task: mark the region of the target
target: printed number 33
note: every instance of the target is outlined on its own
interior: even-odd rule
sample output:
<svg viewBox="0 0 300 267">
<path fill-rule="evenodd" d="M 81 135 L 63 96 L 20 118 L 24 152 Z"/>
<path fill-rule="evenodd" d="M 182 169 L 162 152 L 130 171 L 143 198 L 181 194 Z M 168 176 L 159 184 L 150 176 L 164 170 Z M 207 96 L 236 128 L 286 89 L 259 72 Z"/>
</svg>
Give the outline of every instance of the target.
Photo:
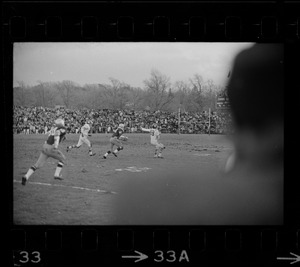
<svg viewBox="0 0 300 267">
<path fill-rule="evenodd" d="M 34 263 L 39 263 L 41 260 L 40 253 L 38 251 L 34 251 L 30 254 L 26 251 L 21 251 L 20 254 L 22 257 L 19 261 L 19 262 L 24 264 L 29 262 Z"/>
</svg>

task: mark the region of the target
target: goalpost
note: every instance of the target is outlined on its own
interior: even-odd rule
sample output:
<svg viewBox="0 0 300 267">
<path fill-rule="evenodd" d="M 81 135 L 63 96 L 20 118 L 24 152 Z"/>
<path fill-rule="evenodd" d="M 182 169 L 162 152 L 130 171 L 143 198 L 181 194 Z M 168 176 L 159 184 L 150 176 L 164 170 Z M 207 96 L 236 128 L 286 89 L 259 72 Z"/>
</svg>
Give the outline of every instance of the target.
<svg viewBox="0 0 300 267">
<path fill-rule="evenodd" d="M 180 131 L 181 117 L 181 107 L 179 107 L 178 110 L 178 132 L 177 130 L 178 135 L 180 135 Z M 210 107 L 208 111 L 209 113 L 209 119 L 208 132 L 210 136 L 211 122 L 211 109 Z"/>
<path fill-rule="evenodd" d="M 210 133 L 211 121 L 210 116 L 211 118 L 211 110 L 209 107 L 209 127 L 208 125 L 209 129 L 209 135 L 210 137 Z"/>
<path fill-rule="evenodd" d="M 178 130 L 177 132 L 179 136 L 181 134 L 180 130 L 181 118 L 181 104 L 178 109 Z M 208 109 L 209 114 L 209 118 L 208 133 L 210 137 L 211 127 L 211 108 Z"/>
<path fill-rule="evenodd" d="M 180 104 L 178 111 L 178 133 L 180 136 L 180 130 L 181 116 L 181 110 L 180 106 L 181 106 Z"/>
</svg>

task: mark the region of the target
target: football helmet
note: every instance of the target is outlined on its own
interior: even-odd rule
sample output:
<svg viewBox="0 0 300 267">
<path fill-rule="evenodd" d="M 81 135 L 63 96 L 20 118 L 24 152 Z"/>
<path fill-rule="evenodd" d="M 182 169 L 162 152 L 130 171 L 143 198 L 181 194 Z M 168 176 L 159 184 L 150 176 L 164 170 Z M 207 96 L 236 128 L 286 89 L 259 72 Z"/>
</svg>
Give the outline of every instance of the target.
<svg viewBox="0 0 300 267">
<path fill-rule="evenodd" d="M 54 122 L 56 126 L 64 126 L 64 120 L 60 118 L 59 118 L 54 121 Z"/>
</svg>

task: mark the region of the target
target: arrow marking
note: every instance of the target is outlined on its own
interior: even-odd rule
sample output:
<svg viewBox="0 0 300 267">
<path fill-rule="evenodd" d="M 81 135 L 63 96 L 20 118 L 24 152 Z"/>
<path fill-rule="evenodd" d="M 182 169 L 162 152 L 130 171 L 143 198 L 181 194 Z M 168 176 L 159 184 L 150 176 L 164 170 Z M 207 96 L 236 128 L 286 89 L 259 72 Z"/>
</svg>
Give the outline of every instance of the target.
<svg viewBox="0 0 300 267">
<path fill-rule="evenodd" d="M 135 250 L 134 252 L 140 255 L 134 255 L 122 256 L 122 258 L 138 258 L 133 262 L 137 263 L 136 262 L 144 260 L 148 258 L 148 256 L 140 252 Z"/>
<path fill-rule="evenodd" d="M 293 264 L 299 262 L 300 262 L 300 256 L 291 252 L 289 253 L 297 258 L 285 257 L 277 257 L 277 260 L 291 260 L 294 261 L 289 264 Z"/>
</svg>

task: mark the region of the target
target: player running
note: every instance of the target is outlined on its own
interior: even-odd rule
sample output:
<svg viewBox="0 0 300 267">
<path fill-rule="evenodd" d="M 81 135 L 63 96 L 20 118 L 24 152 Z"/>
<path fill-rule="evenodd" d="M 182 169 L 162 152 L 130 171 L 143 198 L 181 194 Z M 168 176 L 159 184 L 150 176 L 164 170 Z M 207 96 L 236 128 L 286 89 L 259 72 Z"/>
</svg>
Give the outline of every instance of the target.
<svg viewBox="0 0 300 267">
<path fill-rule="evenodd" d="M 77 145 L 68 146 L 67 148 L 67 152 L 68 152 L 73 148 L 80 148 L 83 143 L 85 143 L 89 148 L 89 154 L 90 156 L 94 156 L 95 154 L 92 150 L 92 145 L 89 139 L 88 140 L 88 136 L 91 136 L 91 134 L 89 134 L 90 130 L 90 127 L 91 121 L 86 121 L 86 123 L 81 127 L 81 131 L 79 139 Z"/>
<path fill-rule="evenodd" d="M 117 157 L 117 153 L 121 150 L 123 150 L 123 148 L 122 143 L 120 138 L 124 132 L 124 124 L 119 124 L 118 128 L 114 132 L 111 137 L 110 140 L 111 148 L 104 154 L 103 158 L 106 159 L 109 154 L 111 153 L 116 157 Z M 118 147 L 113 151 L 113 147 L 116 146 Z"/>
<path fill-rule="evenodd" d="M 64 124 L 64 120 L 62 119 L 58 119 L 54 121 L 54 125 L 49 132 L 48 138 L 47 139 L 43 146 L 42 152 L 41 153 L 36 163 L 31 167 L 29 169 L 26 174 L 22 178 L 22 185 L 25 185 L 28 180 L 33 173 L 38 169 L 42 167 L 48 158 L 50 157 L 58 160 L 58 163 L 55 171 L 54 178 L 55 179 L 63 180 L 60 174 L 65 162 L 65 157 L 62 152 L 58 149 L 58 145 L 65 139 L 66 131 Z"/>
<path fill-rule="evenodd" d="M 147 129 L 142 127 L 141 128 L 142 131 L 149 132 L 150 134 L 150 143 L 155 146 L 155 152 L 154 157 L 157 158 L 163 158 L 162 155 L 162 150 L 166 148 L 165 147 L 162 143 L 159 143 L 160 136 L 160 132 L 158 128 L 157 124 L 153 124 L 151 129 Z"/>
</svg>

